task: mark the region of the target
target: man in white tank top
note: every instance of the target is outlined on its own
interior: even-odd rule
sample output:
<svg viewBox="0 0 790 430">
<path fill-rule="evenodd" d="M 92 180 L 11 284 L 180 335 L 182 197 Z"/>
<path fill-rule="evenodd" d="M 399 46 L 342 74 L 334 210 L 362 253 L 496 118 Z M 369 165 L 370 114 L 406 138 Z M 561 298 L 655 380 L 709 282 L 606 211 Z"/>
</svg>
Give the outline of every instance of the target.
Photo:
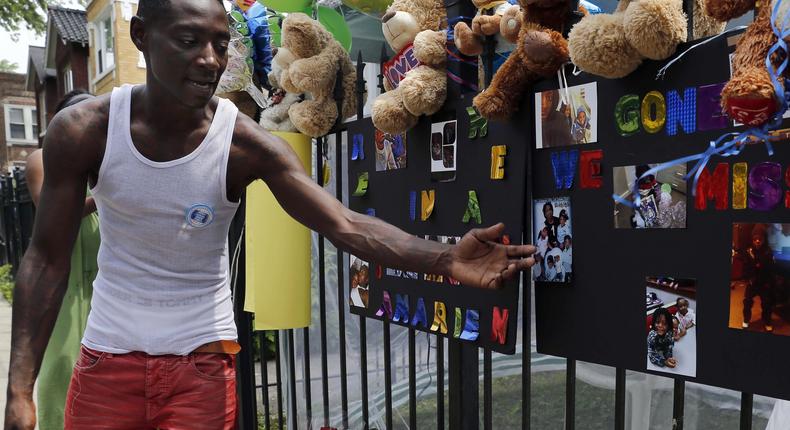
<svg viewBox="0 0 790 430">
<path fill-rule="evenodd" d="M 457 246 L 419 239 L 380 220 L 350 211 L 309 177 L 288 144 L 271 135 L 229 103 L 212 96 L 226 65 L 229 31 L 224 8 L 219 0 L 139 0 L 138 15 L 131 20 L 131 36 L 147 63 L 146 85 L 117 88 L 110 94 L 86 101 L 59 113 L 50 123 L 44 147 L 45 178 L 32 241 L 17 274 L 13 315 L 12 344 L 5 428 L 31 430 L 35 427 L 34 382 L 67 285 L 70 252 L 79 226 L 86 184 L 90 186 L 98 208 L 102 241 L 91 313 L 84 337 L 82 353 L 75 367 L 66 408 L 66 429 L 232 429 L 236 412 L 234 353 L 236 335 L 229 288 L 227 234 L 242 192 L 254 179 L 264 180 L 290 215 L 346 251 L 389 267 L 449 276 L 466 285 L 495 288 L 533 264 L 534 246 L 505 246 L 495 242 L 505 229 L 502 225 L 469 231 Z"/>
</svg>

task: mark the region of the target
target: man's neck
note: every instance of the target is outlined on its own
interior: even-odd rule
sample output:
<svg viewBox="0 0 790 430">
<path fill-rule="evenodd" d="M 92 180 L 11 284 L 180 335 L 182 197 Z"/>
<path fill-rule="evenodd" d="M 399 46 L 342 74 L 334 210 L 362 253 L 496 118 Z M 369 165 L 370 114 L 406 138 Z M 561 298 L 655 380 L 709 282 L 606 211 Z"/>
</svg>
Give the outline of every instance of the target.
<svg viewBox="0 0 790 430">
<path fill-rule="evenodd" d="M 201 122 L 207 118 L 209 105 L 199 108 L 187 106 L 179 101 L 163 88 L 154 84 L 147 84 L 142 87 L 139 98 L 141 105 L 141 112 L 146 123 L 153 128 L 160 130 L 167 130 L 170 132 L 177 132 L 180 130 L 192 130 L 198 126 Z"/>
</svg>

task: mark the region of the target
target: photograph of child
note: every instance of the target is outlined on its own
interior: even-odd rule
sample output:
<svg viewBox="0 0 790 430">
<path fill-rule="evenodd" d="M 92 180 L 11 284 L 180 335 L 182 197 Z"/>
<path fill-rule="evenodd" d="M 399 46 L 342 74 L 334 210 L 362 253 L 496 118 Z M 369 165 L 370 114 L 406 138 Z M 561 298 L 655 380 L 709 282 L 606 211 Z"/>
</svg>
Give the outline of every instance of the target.
<svg viewBox="0 0 790 430">
<path fill-rule="evenodd" d="M 535 255 L 536 263 L 533 267 L 533 279 L 538 282 L 545 282 L 565 284 L 571 283 L 573 278 L 572 253 L 572 231 L 570 199 L 566 197 L 545 199 L 538 199 L 534 201 L 533 230 L 536 234 L 535 245 L 538 249 Z"/>
<path fill-rule="evenodd" d="M 621 166 L 613 168 L 614 193 L 626 201 L 636 203 L 636 196 L 634 192 L 635 181 L 641 202 L 635 207 L 619 202 L 615 202 L 614 215 L 614 227 L 623 229 L 668 228 L 686 228 L 686 182 L 684 178 L 686 174 L 686 166 L 682 164 L 659 172 L 655 175 L 642 176 L 656 165 Z"/>
<path fill-rule="evenodd" d="M 663 277 L 646 277 L 646 294 L 647 298 L 646 309 L 647 349 L 646 370 L 693 377 L 696 376 L 697 357 L 696 320 L 695 310 L 696 306 L 696 281 L 691 279 L 679 279 Z"/>
<path fill-rule="evenodd" d="M 349 297 L 351 306 L 367 308 L 369 301 L 369 264 L 355 256 L 350 255 L 350 263 L 349 278 L 350 286 Z"/>
<path fill-rule="evenodd" d="M 735 223 L 733 227 L 729 327 L 736 329 L 777 334 L 786 336 L 790 335 L 790 285 L 787 281 L 790 274 L 790 224 Z"/>
<path fill-rule="evenodd" d="M 597 142 L 597 83 L 589 83 L 581 85 L 570 87 L 565 90 L 548 90 L 535 94 L 536 110 L 536 116 L 535 120 L 537 140 L 536 145 L 538 149 Z"/>
<path fill-rule="evenodd" d="M 376 161 L 376 171 L 383 171 L 400 169 L 407 167 L 407 155 L 406 134 L 394 135 L 375 130 L 375 137 Z"/>
</svg>

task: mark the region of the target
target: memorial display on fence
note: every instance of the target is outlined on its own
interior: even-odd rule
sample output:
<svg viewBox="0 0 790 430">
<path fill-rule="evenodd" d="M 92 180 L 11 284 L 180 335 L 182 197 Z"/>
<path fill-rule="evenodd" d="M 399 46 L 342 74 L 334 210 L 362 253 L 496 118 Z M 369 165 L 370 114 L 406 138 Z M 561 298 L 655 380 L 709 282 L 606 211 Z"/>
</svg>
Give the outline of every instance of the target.
<svg viewBox="0 0 790 430">
<path fill-rule="evenodd" d="M 476 114 L 467 101 L 449 105 L 456 110 L 435 115 L 430 121 L 424 120 L 402 135 L 390 135 L 377 130 L 369 118 L 348 123 L 347 183 L 350 207 L 356 211 L 378 217 L 418 237 L 454 245 L 469 229 L 487 227 L 502 221 L 506 225 L 501 241 L 516 244 L 522 243 L 526 178 L 523 174 L 528 147 L 514 137 L 524 134 L 527 130 L 505 125 L 489 126 L 482 137 L 479 126 L 472 121 Z M 505 283 L 504 287 L 496 290 L 468 287 L 449 277 L 438 274 L 412 272 L 381 266 L 374 261 L 366 262 L 352 255 L 349 259 L 348 276 L 348 301 L 351 312 L 474 344 L 504 353 L 515 353 L 519 296 L 518 278 Z"/>
<path fill-rule="evenodd" d="M 555 78 L 540 82 L 534 90 L 533 122 L 539 126 L 525 144 L 532 146 L 531 175 L 526 179 L 534 197 L 533 236 L 541 256 L 534 270 L 538 352 L 682 379 L 790 400 L 790 376 L 783 367 L 790 352 L 790 276 L 790 171 L 786 121 L 763 126 L 771 115 L 763 115 L 761 126 L 747 125 L 749 120 L 733 121 L 722 109 L 722 90 L 731 78 L 730 58 L 740 31 L 716 38 L 687 52 L 667 67 L 668 61 L 648 61 L 622 79 L 604 79 L 585 73 L 567 77 L 567 87 Z M 546 280 L 566 278 L 557 262 L 566 258 L 551 245 L 563 246 L 560 230 L 563 221 L 572 226 L 572 277 L 564 284 Z M 597 124 L 597 139 L 579 143 L 573 131 L 588 133 L 578 121 L 580 115 Z M 559 200 L 574 210 L 565 216 L 548 205 Z M 586 104 L 579 101 L 577 88 L 586 88 Z M 641 294 L 645 293 L 646 307 L 641 308 Z M 680 45 L 678 54 L 692 45 Z"/>
</svg>

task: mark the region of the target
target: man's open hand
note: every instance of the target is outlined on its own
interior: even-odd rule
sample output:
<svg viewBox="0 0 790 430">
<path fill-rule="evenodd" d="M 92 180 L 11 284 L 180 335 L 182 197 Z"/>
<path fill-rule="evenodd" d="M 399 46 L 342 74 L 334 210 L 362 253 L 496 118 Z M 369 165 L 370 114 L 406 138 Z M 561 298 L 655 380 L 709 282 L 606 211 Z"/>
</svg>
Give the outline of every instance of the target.
<svg viewBox="0 0 790 430">
<path fill-rule="evenodd" d="M 464 285 L 485 288 L 500 288 L 505 281 L 514 277 L 521 271 L 530 268 L 535 262 L 532 256 L 537 250 L 533 245 L 505 245 L 496 242 L 504 232 L 505 225 L 500 223 L 486 229 L 473 229 L 463 236 L 460 242 L 450 249 L 450 275 Z"/>
</svg>

